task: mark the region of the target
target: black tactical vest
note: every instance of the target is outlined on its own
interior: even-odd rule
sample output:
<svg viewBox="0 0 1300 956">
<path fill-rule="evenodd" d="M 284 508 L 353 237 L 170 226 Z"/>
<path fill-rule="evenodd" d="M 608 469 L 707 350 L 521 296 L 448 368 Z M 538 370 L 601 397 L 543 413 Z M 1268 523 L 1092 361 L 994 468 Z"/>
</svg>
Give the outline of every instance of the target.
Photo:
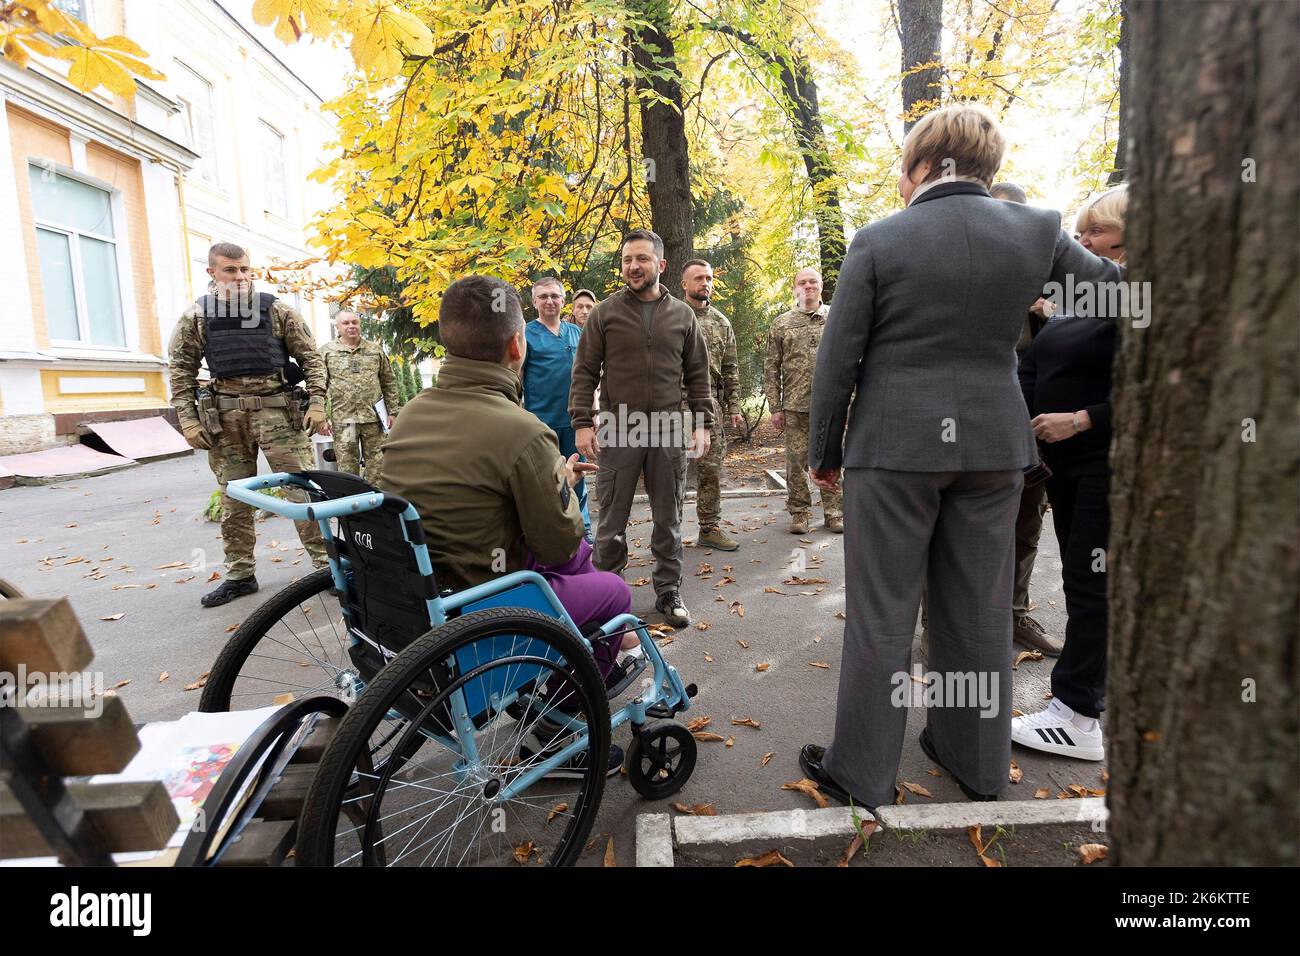
<svg viewBox="0 0 1300 956">
<path fill-rule="evenodd" d="M 290 361 L 284 340 L 273 333 L 271 308 L 277 297 L 269 293 L 257 293 L 257 323 L 238 314 L 238 304 L 220 300 L 215 295 L 205 295 L 197 300 L 205 326 L 205 342 L 204 357 L 213 380 L 236 376 L 282 374 Z"/>
</svg>

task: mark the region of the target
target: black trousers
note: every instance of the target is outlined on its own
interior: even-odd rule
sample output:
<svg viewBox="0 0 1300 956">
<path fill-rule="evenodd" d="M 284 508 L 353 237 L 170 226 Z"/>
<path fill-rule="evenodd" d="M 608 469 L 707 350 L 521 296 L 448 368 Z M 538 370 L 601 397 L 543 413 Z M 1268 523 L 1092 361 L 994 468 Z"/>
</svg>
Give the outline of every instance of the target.
<svg viewBox="0 0 1300 956">
<path fill-rule="evenodd" d="M 1047 493 L 1063 565 L 1063 582 L 1068 617 L 1063 651 L 1051 673 L 1052 695 L 1081 715 L 1099 719 L 1105 708 L 1106 661 L 1108 630 L 1106 551 L 1109 529 L 1108 474 L 1099 472 L 1096 461 L 1076 462 L 1066 458 L 1048 461 L 1054 473 L 1047 481 Z"/>
</svg>

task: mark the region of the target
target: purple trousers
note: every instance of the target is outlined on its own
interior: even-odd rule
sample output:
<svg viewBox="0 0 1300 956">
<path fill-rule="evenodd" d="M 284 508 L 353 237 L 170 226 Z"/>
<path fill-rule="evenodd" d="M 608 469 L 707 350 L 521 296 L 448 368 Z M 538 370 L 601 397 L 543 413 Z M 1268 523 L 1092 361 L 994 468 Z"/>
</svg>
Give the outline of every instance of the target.
<svg viewBox="0 0 1300 956">
<path fill-rule="evenodd" d="M 573 557 L 563 564 L 546 566 L 537 564 L 528 554 L 526 570 L 538 571 L 547 580 L 560 602 L 581 631 L 596 627 L 621 614 L 629 613 L 631 609 L 631 590 L 618 574 L 596 570 L 592 563 L 592 547 L 583 539 Z M 624 635 L 591 640 L 593 652 L 602 677 L 607 677 L 614 665 Z"/>
</svg>

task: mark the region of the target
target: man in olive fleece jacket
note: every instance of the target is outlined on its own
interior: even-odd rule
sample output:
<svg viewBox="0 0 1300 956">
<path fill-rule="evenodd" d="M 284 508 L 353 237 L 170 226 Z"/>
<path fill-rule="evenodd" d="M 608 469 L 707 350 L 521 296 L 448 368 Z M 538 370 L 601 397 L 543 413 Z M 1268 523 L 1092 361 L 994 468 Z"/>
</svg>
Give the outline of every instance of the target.
<svg viewBox="0 0 1300 956">
<path fill-rule="evenodd" d="M 676 627 L 690 623 L 690 616 L 680 599 L 682 549 L 680 529 L 688 453 L 695 458 L 707 453 L 713 411 L 706 344 L 692 308 L 669 294 L 658 282 L 664 267 L 662 239 L 651 231 L 637 229 L 622 241 L 621 266 L 626 288 L 595 306 L 584 329 L 573 368 L 569 408 L 579 452 L 600 465 L 595 486 L 599 508 L 594 563 L 597 568 L 621 573 L 628 563 L 626 527 L 638 481 L 643 475 L 653 514 L 651 549 L 656 562 L 653 578 L 657 609 Z M 599 416 L 594 407 L 594 392 L 599 383 L 601 395 Z M 691 415 L 682 414 L 682 394 L 686 394 Z"/>
</svg>

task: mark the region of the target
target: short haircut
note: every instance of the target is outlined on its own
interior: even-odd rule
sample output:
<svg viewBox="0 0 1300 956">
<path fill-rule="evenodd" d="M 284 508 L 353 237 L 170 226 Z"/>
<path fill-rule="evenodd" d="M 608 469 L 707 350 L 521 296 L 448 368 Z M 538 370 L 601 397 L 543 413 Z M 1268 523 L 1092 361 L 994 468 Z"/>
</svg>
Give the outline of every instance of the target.
<svg viewBox="0 0 1300 956">
<path fill-rule="evenodd" d="M 490 362 L 500 362 L 505 354 L 507 344 L 523 325 L 522 306 L 517 292 L 511 285 L 495 277 L 469 276 L 455 281 L 443 294 L 439 312 L 439 332 L 442 343 L 449 354 L 469 359 Z"/>
<path fill-rule="evenodd" d="M 655 256 L 661 260 L 664 256 L 664 244 L 662 238 L 656 233 L 648 229 L 640 228 L 631 231 L 624 236 L 620 244 L 620 252 L 630 242 L 642 240 L 651 242 Z"/>
<path fill-rule="evenodd" d="M 594 293 L 585 289 L 580 289 L 575 291 L 572 297 L 572 302 L 576 302 L 580 298 L 589 298 L 594 304 L 598 303 L 598 300 Z"/>
<path fill-rule="evenodd" d="M 1021 204 L 1027 204 L 1028 197 L 1025 191 L 1020 185 L 1010 182 L 1002 182 L 993 185 L 990 190 L 991 197 Z"/>
<path fill-rule="evenodd" d="M 558 277 L 550 276 L 544 276 L 534 280 L 531 287 L 531 291 L 535 293 L 543 286 L 550 284 L 558 286 L 563 293 L 564 289 L 563 283 Z"/>
<path fill-rule="evenodd" d="M 247 257 L 248 253 L 244 248 L 236 244 L 227 242 L 218 242 L 211 245 L 208 254 L 208 267 L 216 267 L 216 259 L 220 257 L 232 260 L 239 260 Z"/>
<path fill-rule="evenodd" d="M 906 136 L 902 151 L 903 169 L 908 175 L 922 161 L 929 160 L 931 169 L 928 180 L 935 180 L 947 174 L 971 177 L 989 187 L 1002 163 L 1006 148 L 1006 140 L 996 119 L 985 107 L 975 103 L 963 103 L 936 110 L 923 116 Z"/>
<path fill-rule="evenodd" d="M 350 309 L 341 309 L 333 315 L 333 320 L 336 324 L 343 316 L 351 316 L 357 318 L 359 322 L 361 318 L 360 313 Z"/>
<path fill-rule="evenodd" d="M 691 267 L 698 266 L 706 267 L 711 269 L 712 267 L 708 261 L 700 258 L 693 258 L 684 263 L 682 270 L 683 277 Z"/>
<path fill-rule="evenodd" d="M 806 271 L 814 273 L 820 281 L 823 278 L 820 272 L 816 267 L 810 266 L 806 266 L 797 270 L 794 276 L 796 280 L 801 273 Z"/>
<path fill-rule="evenodd" d="M 1124 230 L 1128 199 L 1127 184 L 1121 184 L 1089 200 L 1081 209 L 1076 220 L 1076 232 L 1082 233 L 1093 225 L 1108 229 Z"/>
</svg>

